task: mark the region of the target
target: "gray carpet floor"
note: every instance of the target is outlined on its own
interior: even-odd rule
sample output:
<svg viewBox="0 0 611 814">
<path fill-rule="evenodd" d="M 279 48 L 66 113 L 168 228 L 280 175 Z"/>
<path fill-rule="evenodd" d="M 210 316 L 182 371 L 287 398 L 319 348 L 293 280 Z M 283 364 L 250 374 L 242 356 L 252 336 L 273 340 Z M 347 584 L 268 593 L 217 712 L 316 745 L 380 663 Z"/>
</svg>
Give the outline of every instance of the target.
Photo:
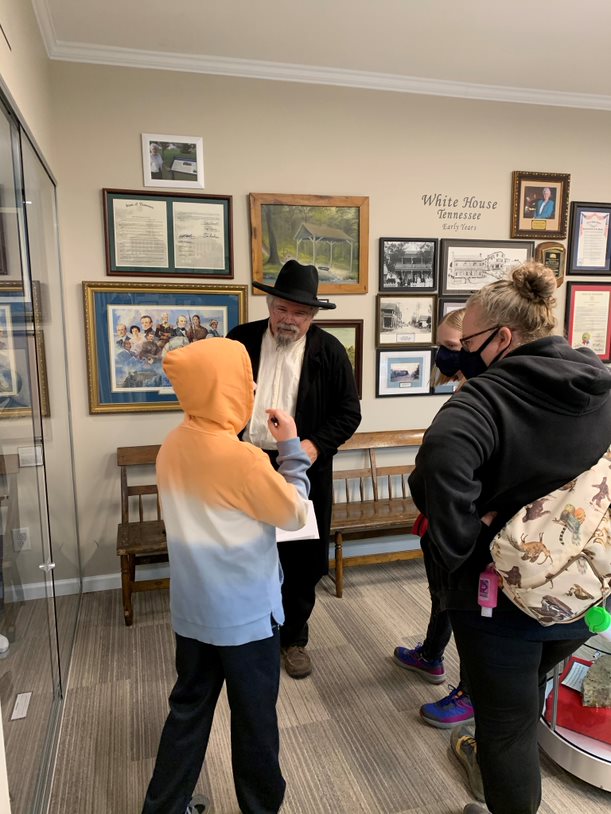
<svg viewBox="0 0 611 814">
<path fill-rule="evenodd" d="M 281 734 L 281 760 L 288 787 L 282 814 L 401 814 L 458 814 L 470 797 L 460 765 L 448 754 L 449 733 L 426 726 L 417 715 L 420 704 L 443 697 L 448 688 L 425 683 L 421 677 L 400 669 L 391 660 L 393 648 L 401 643 L 411 646 L 423 638 L 430 608 L 422 561 L 348 569 L 344 599 L 334 598 L 331 580 L 322 580 L 311 625 L 312 676 L 297 682 L 283 674 L 278 707 Z M 160 732 L 167 713 L 167 696 L 174 682 L 173 639 L 169 623 L 167 592 L 150 592 L 135 596 L 135 625 L 129 629 L 123 625 L 119 590 L 84 595 L 72 664 L 49 814 L 138 814 L 153 767 Z M 214 814 L 235 814 L 238 810 L 231 776 L 228 705 L 224 693 L 218 705 L 209 748 L 197 789 L 212 797 Z M 577 780 L 542 755 L 544 790 L 543 814 L 608 814 L 611 809 L 611 795 Z M 449 683 L 458 682 L 457 655 L 451 643 L 445 656 Z"/>
</svg>

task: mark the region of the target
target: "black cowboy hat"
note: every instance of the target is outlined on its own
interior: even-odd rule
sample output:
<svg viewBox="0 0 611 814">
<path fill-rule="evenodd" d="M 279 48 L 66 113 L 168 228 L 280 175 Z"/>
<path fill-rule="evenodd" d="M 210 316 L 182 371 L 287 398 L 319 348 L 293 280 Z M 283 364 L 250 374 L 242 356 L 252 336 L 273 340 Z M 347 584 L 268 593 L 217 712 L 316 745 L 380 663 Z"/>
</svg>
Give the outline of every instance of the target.
<svg viewBox="0 0 611 814">
<path fill-rule="evenodd" d="M 285 263 L 279 272 L 274 286 L 265 285 L 257 282 L 252 282 L 254 287 L 279 298 L 316 308 L 327 309 L 335 309 L 336 305 L 325 300 L 317 300 L 318 278 L 318 271 L 314 265 L 303 265 L 292 259 Z"/>
</svg>

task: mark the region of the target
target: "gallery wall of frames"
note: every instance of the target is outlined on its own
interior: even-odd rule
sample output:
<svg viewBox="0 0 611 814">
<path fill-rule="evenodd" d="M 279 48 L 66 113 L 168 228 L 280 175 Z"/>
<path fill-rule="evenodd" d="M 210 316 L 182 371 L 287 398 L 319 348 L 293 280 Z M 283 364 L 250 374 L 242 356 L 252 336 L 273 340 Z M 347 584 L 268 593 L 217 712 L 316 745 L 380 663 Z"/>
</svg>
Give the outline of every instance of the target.
<svg viewBox="0 0 611 814">
<path fill-rule="evenodd" d="M 438 324 L 450 312 L 463 307 L 472 293 L 509 273 L 515 267 L 533 258 L 553 269 L 559 287 L 567 275 L 565 333 L 572 346 L 589 346 L 605 363 L 611 360 L 611 203 L 571 201 L 569 173 L 515 170 L 505 181 L 512 219 L 498 239 L 456 239 L 433 235 L 371 236 L 378 243 L 376 274 L 369 274 L 370 202 L 365 196 L 249 193 L 251 281 L 273 285 L 280 268 L 289 258 L 318 267 L 320 297 L 368 293 L 370 279 L 378 278 L 374 312 L 375 348 L 363 348 L 366 320 L 317 320 L 318 325 L 334 334 L 344 346 L 353 366 L 359 394 L 363 398 L 363 355 L 370 352 L 376 359 L 375 391 L 372 397 L 448 396 L 454 389 L 453 383 L 436 383 L 434 368 Z M 149 277 L 148 282 L 83 282 L 86 333 L 89 403 L 90 413 L 176 410 L 179 406 L 161 366 L 166 352 L 189 342 L 224 336 L 237 324 L 247 320 L 248 286 L 233 284 L 233 196 L 202 194 L 204 149 L 201 137 L 142 134 L 144 186 L 180 187 L 181 192 L 103 189 L 102 198 L 107 276 Z M 496 202 L 469 199 L 469 217 L 477 218 L 477 210 L 496 206 Z M 448 216 L 466 217 L 453 209 L 458 202 L 448 200 Z M 581 282 L 583 275 L 601 278 Z M 263 295 L 253 287 L 252 296 Z"/>
</svg>

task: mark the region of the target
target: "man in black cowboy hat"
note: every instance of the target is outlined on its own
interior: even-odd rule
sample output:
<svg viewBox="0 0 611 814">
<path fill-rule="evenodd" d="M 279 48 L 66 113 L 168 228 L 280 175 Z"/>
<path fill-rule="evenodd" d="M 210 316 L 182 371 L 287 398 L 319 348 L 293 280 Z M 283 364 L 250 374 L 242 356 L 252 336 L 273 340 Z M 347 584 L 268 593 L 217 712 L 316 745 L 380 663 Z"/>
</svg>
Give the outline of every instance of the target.
<svg viewBox="0 0 611 814">
<path fill-rule="evenodd" d="M 244 439 L 267 451 L 274 465 L 277 454 L 275 442 L 268 430 L 265 408 L 274 407 L 286 410 L 295 420 L 302 445 L 312 461 L 308 474 L 311 485 L 310 496 L 313 502 L 321 540 L 293 541 L 279 544 L 279 554 L 284 576 L 282 591 L 286 619 L 280 633 L 285 668 L 290 677 L 301 678 L 311 674 L 311 660 L 305 648 L 308 642 L 308 621 L 315 603 L 315 586 L 328 569 L 328 551 L 332 504 L 332 460 L 339 446 L 351 437 L 359 425 L 361 416 L 355 380 L 349 358 L 340 342 L 312 321 L 319 309 L 334 309 L 336 305 L 317 298 L 318 274 L 316 267 L 289 260 L 281 269 L 273 286 L 253 282 L 255 287 L 268 293 L 269 318 L 238 326 L 228 333 L 228 338 L 243 342 L 249 354 L 257 387 L 253 415 L 243 434 Z"/>
</svg>

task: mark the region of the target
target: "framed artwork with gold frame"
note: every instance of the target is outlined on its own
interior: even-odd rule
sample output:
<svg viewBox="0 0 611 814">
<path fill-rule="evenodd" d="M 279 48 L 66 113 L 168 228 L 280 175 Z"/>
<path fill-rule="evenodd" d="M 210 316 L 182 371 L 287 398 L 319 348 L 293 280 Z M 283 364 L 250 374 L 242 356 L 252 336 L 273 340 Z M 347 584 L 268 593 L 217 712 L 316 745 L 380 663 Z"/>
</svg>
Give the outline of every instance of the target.
<svg viewBox="0 0 611 814">
<path fill-rule="evenodd" d="M 90 413 L 137 412 L 163 411 L 180 409 L 176 396 L 162 369 L 162 361 L 168 351 L 192 341 L 214 341 L 214 335 L 226 336 L 229 330 L 247 319 L 247 285 L 123 283 L 113 282 L 83 282 L 89 401 Z"/>
<path fill-rule="evenodd" d="M 318 295 L 333 294 L 365 294 L 368 289 L 369 198 L 361 196 L 335 196 L 251 193 L 249 197 L 250 209 L 252 271 L 253 281 L 273 286 L 280 268 L 291 258 L 305 265 L 316 265 L 319 275 Z M 264 292 L 253 289 L 253 294 L 261 296 Z"/>
<path fill-rule="evenodd" d="M 566 237 L 569 199 L 570 174 L 521 171 L 514 171 L 512 175 L 512 195 L 511 238 L 538 238 L 561 239 Z"/>
</svg>

